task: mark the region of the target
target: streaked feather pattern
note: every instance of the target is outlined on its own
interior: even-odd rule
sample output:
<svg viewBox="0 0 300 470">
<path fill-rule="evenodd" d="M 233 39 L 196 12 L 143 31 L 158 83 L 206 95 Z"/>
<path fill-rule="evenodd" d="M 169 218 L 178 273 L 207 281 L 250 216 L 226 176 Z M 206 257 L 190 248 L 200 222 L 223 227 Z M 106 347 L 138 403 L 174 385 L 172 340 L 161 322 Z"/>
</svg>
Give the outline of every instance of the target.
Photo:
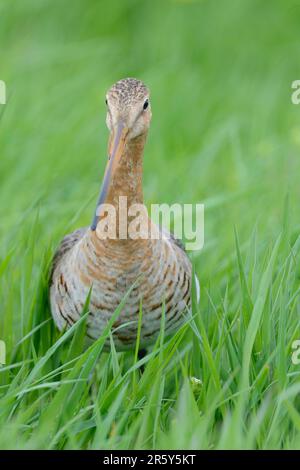
<svg viewBox="0 0 300 470">
<path fill-rule="evenodd" d="M 165 237 L 158 240 L 130 240 L 120 244 L 112 240 L 98 240 L 96 234 L 89 229 L 80 229 L 65 237 L 54 256 L 50 290 L 51 309 L 55 321 L 60 330 L 73 324 L 79 319 L 89 291 L 92 286 L 87 336 L 95 340 L 102 332 L 107 322 L 131 286 L 136 283 L 114 327 L 114 340 L 119 351 L 133 346 L 136 338 L 138 317 L 141 301 L 143 310 L 143 318 L 141 340 L 141 347 L 155 341 L 160 329 L 163 304 L 166 312 L 166 332 L 170 332 L 181 324 L 190 304 L 191 282 L 191 264 L 185 252 L 175 239 Z M 125 328 L 121 326 L 130 322 Z"/>
</svg>

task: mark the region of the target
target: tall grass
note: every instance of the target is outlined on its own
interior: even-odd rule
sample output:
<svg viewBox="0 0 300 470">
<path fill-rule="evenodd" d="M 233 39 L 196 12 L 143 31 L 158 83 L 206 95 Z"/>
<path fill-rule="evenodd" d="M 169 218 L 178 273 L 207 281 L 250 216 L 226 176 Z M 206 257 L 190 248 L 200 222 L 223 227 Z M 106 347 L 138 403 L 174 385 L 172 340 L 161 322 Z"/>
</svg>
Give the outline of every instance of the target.
<svg viewBox="0 0 300 470">
<path fill-rule="evenodd" d="M 299 77 L 298 54 L 298 27 L 299 3 L 293 0 L 268 3 L 255 0 L 136 1 L 92 1 L 30 0 L 0 1 L 0 79 L 7 82 L 8 104 L 0 107 L 0 300 L 0 338 L 7 343 L 7 364 L 0 369 L 0 448 L 70 449 L 185 448 L 213 449 L 234 448 L 300 448 L 299 365 L 292 365 L 292 342 L 300 338 L 299 311 L 299 187 L 300 107 L 291 105 L 291 82 Z M 165 338 L 163 324 L 160 339 L 140 362 L 135 351 L 124 353 L 102 351 L 105 336 L 110 337 L 109 325 L 103 337 L 87 349 L 84 345 L 85 319 L 60 336 L 54 328 L 48 307 L 47 270 L 56 245 L 65 233 L 90 222 L 106 159 L 105 91 L 116 79 L 134 75 L 144 80 L 152 90 L 153 123 L 146 148 L 144 185 L 146 202 L 205 202 L 205 248 L 191 256 L 203 290 L 200 307 L 194 301 L 192 318 L 171 338 Z"/>
</svg>

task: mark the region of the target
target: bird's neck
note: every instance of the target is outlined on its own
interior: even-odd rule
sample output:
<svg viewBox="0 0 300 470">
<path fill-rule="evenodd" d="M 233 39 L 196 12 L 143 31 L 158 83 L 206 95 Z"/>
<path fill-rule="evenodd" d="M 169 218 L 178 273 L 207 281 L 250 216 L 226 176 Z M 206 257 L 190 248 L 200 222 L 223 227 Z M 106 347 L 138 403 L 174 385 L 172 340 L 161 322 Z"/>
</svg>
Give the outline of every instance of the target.
<svg viewBox="0 0 300 470">
<path fill-rule="evenodd" d="M 143 169 L 143 152 L 147 135 L 144 134 L 134 139 L 128 140 L 121 156 L 118 160 L 118 164 L 112 175 L 103 206 L 103 213 L 98 222 L 96 230 L 91 232 L 92 239 L 95 241 L 96 245 L 103 247 L 119 245 L 127 250 L 128 245 L 135 246 L 138 244 L 145 244 L 145 240 L 142 235 L 132 237 L 131 233 L 132 222 L 136 220 L 136 210 L 141 212 L 143 232 L 148 232 L 150 228 L 148 214 L 146 209 L 143 204 L 143 189 L 142 185 Z"/>
<path fill-rule="evenodd" d="M 119 210 L 120 197 L 126 199 L 128 209 L 133 204 L 143 204 L 143 153 L 147 134 L 144 134 L 128 141 L 125 147 L 117 167 L 110 182 L 105 203 L 113 205 L 118 213 Z"/>
</svg>

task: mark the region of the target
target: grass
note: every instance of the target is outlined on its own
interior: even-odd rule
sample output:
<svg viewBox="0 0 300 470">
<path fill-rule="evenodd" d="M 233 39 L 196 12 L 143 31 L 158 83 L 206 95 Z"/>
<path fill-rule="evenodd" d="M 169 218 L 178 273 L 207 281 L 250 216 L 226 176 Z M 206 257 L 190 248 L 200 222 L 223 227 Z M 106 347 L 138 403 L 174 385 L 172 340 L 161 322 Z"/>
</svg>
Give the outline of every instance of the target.
<svg viewBox="0 0 300 470">
<path fill-rule="evenodd" d="M 295 0 L 266 2 L 256 0 L 140 1 L 135 0 L 100 2 L 89 0 L 58 0 L 0 1 L 1 79 L 7 82 L 8 104 L 0 107 L 0 238 L 0 338 L 7 343 L 7 364 L 0 369 L 0 448 L 101 449 L 163 448 L 224 449 L 288 449 L 300 447 L 300 366 L 291 363 L 293 341 L 300 338 L 299 270 L 300 240 L 299 236 L 300 108 L 291 104 L 291 82 L 299 78 L 298 29 L 299 2 Z M 205 248 L 191 256 L 203 290 L 200 308 L 194 305 L 192 318 L 172 339 L 164 339 L 163 330 L 157 344 L 141 362 L 136 353 L 102 352 L 104 336 L 86 350 L 83 343 L 85 319 L 60 336 L 51 321 L 47 299 L 47 268 L 56 245 L 66 232 L 90 223 L 105 163 L 106 143 L 104 92 L 115 80 L 127 76 L 137 76 L 149 84 L 152 92 L 153 123 L 146 148 L 144 185 L 146 203 L 205 202 Z M 146 367 L 141 375 L 140 363 Z"/>
</svg>

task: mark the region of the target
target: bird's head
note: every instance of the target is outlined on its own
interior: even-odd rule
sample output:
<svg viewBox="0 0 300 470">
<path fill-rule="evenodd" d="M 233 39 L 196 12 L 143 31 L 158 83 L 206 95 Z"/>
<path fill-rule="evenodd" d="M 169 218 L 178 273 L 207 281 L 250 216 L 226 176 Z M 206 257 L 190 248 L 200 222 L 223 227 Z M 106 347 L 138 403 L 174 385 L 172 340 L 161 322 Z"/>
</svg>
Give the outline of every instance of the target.
<svg viewBox="0 0 300 470">
<path fill-rule="evenodd" d="M 132 78 L 126 78 L 115 83 L 108 91 L 106 97 L 107 113 L 106 122 L 115 144 L 119 143 L 114 140 L 122 134 L 127 139 L 133 139 L 143 134 L 147 133 L 151 119 L 151 108 L 149 98 L 149 90 L 142 81 Z"/>
</svg>

